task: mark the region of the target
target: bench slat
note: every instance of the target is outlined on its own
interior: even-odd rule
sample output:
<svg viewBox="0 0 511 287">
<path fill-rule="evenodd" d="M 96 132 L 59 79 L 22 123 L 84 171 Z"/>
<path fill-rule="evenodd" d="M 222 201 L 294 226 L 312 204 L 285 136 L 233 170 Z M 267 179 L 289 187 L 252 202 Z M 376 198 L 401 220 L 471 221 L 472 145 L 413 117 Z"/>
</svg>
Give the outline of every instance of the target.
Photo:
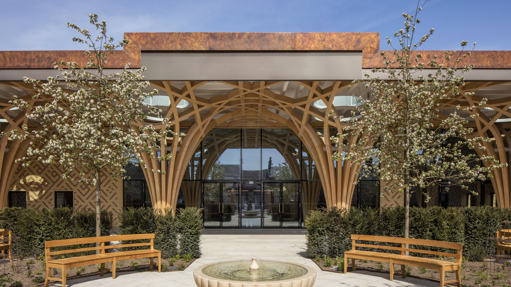
<svg viewBox="0 0 511 287">
<path fill-rule="evenodd" d="M 457 254 L 453 253 L 449 253 L 437 251 L 426 250 L 410 248 L 406 248 L 387 246 L 378 245 L 362 244 L 358 244 L 358 243 L 355 245 L 357 248 L 360 247 L 378 249 L 383 249 L 401 251 L 406 251 L 418 253 L 428 254 L 447 257 L 452 257 L 457 258 L 460 256 Z"/>
<path fill-rule="evenodd" d="M 66 254 L 83 252 L 99 250 L 104 250 L 129 247 L 134 247 L 151 246 L 150 242 L 145 242 L 147 243 L 136 243 L 130 244 L 114 245 L 95 247 L 82 248 L 56 251 L 52 251 L 49 253 L 51 256 L 56 255 Z"/>
<path fill-rule="evenodd" d="M 352 240 L 373 241 L 390 243 L 403 244 L 420 245 L 427 246 L 444 248 L 460 250 L 462 249 L 462 243 L 457 243 L 440 241 L 420 239 L 405 238 L 387 237 L 383 236 L 361 235 L 352 234 L 351 237 Z"/>
<path fill-rule="evenodd" d="M 355 247 L 363 247 L 367 248 L 382 249 L 394 250 L 401 251 L 402 249 L 401 247 L 397 247 L 389 246 L 378 245 L 362 244 L 356 243 Z"/>
<path fill-rule="evenodd" d="M 66 246 L 73 245 L 77 245 L 97 243 L 107 242 L 114 241 L 140 240 L 154 239 L 156 235 L 152 234 L 134 234 L 130 235 L 107 236 L 95 237 L 80 238 L 72 239 L 68 239 L 48 241 L 45 242 L 45 246 L 46 248 Z"/>
</svg>

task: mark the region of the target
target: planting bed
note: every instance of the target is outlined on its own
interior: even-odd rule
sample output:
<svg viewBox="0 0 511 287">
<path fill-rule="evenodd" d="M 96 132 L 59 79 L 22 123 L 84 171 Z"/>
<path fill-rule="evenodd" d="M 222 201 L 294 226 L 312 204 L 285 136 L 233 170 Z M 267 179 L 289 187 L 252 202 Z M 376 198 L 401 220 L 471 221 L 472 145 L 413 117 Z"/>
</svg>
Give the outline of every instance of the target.
<svg viewBox="0 0 511 287">
<path fill-rule="evenodd" d="M 511 260 L 507 263 L 481 262 L 464 262 L 462 273 L 462 286 L 479 286 L 477 287 L 492 286 L 511 287 Z M 372 261 L 356 260 L 356 266 L 357 270 L 363 270 L 382 273 L 383 277 L 389 279 L 389 264 Z M 408 266 L 407 269 L 407 276 L 417 278 L 439 282 L 439 272 L 434 270 Z M 344 272 L 337 269 L 337 260 L 332 259 L 332 266 L 329 267 L 325 266 L 325 258 L 311 259 L 324 271 L 340 273 Z M 401 280 L 401 267 L 395 263 L 395 271 L 394 280 Z M 446 272 L 446 281 L 457 279 L 454 272 Z M 349 262 L 348 273 L 352 271 Z"/>
<path fill-rule="evenodd" d="M 16 281 L 22 282 L 22 286 L 43 286 L 46 274 L 43 260 L 31 258 L 25 258 L 21 260 L 18 270 L 15 266 L 16 260 L 13 265 L 7 260 L 0 260 L 0 286 L 10 286 Z M 124 272 L 147 272 L 149 267 L 149 259 L 146 258 L 117 261 L 117 273 L 116 277 L 122 277 Z M 70 280 L 78 278 L 94 276 L 99 274 L 98 265 L 91 265 L 88 266 L 67 269 L 67 279 Z M 185 269 L 196 259 L 192 259 L 187 263 L 183 258 L 175 259 L 162 259 L 162 266 L 167 268 L 162 268 L 162 272 L 177 272 Z M 61 270 L 53 270 L 52 272 L 57 271 L 56 275 L 52 274 L 52 277 L 61 278 Z M 111 278 L 112 274 L 105 271 L 104 278 Z M 152 272 L 158 272 L 157 264 L 154 264 Z M 174 260 L 173 266 L 169 266 L 170 260 Z M 111 264 L 106 264 L 106 268 L 110 268 Z M 36 282 L 38 280 L 41 282 Z"/>
</svg>

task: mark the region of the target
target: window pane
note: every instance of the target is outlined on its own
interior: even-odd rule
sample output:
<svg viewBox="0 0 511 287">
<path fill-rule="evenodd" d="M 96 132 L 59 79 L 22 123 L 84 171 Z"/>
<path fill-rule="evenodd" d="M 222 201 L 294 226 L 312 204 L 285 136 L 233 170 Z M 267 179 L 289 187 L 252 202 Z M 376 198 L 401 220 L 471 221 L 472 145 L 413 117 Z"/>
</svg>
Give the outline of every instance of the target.
<svg viewBox="0 0 511 287">
<path fill-rule="evenodd" d="M 263 132 L 262 169 L 262 173 L 263 179 L 276 180 L 287 180 L 298 179 L 300 175 L 299 156 L 299 148 L 300 142 L 291 130 L 275 129 L 264 129 Z"/>
<path fill-rule="evenodd" d="M 73 207 L 73 192 L 71 191 L 56 191 L 55 194 L 55 208 L 69 207 Z"/>
<path fill-rule="evenodd" d="M 239 129 L 216 129 L 210 132 L 203 142 L 203 170 L 202 174 L 208 179 L 228 180 L 229 179 L 240 179 L 240 166 L 241 156 L 240 139 L 241 133 Z"/>
<path fill-rule="evenodd" d="M 144 201 L 143 194 L 144 182 L 142 181 L 124 181 L 124 207 L 143 207 Z"/>
<path fill-rule="evenodd" d="M 251 129 L 242 129 L 242 165 L 243 171 L 242 175 L 243 179 L 252 179 L 259 180 L 261 176 L 261 150 L 260 146 L 261 140 L 261 130 L 259 129 L 255 130 Z"/>
<path fill-rule="evenodd" d="M 363 180 L 359 182 L 360 194 L 360 207 L 365 208 L 378 208 L 379 206 L 379 181 L 373 180 Z"/>
<path fill-rule="evenodd" d="M 9 207 L 19 207 L 26 208 L 27 206 L 26 195 L 26 191 L 9 191 L 8 198 L 9 203 Z"/>
</svg>

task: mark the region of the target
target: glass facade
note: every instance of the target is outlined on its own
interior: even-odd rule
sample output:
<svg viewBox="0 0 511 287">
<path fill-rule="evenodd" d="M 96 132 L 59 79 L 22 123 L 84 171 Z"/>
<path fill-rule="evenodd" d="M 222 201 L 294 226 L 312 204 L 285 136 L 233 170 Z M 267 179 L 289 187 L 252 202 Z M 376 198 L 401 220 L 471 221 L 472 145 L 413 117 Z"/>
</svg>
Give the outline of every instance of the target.
<svg viewBox="0 0 511 287">
<path fill-rule="evenodd" d="M 299 228 L 304 226 L 304 215 L 311 210 L 326 206 L 321 182 L 312 157 L 300 140 L 290 129 L 214 129 L 206 135 L 191 158 L 182 181 L 178 201 L 178 208 L 190 206 L 203 208 L 204 227 L 241 228 Z M 141 168 L 131 164 L 127 169 L 130 179 L 124 181 L 124 206 L 141 207 L 151 207 L 150 197 Z M 359 207 L 379 207 L 379 182 L 375 177 L 361 182 L 357 185 L 353 199 L 353 205 Z"/>
</svg>

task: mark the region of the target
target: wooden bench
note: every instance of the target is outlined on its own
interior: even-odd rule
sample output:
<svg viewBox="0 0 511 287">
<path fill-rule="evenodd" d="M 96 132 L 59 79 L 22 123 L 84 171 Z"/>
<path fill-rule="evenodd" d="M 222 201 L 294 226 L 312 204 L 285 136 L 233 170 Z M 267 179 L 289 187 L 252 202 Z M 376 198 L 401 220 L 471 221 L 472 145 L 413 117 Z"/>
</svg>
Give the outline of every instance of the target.
<svg viewBox="0 0 511 287">
<path fill-rule="evenodd" d="M 0 253 L 0 257 L 5 258 L 7 256 L 12 264 L 12 231 L 10 230 L 0 229 L 0 249 L 3 253 Z"/>
<path fill-rule="evenodd" d="M 132 235 L 108 236 L 46 241 L 45 244 L 46 270 L 45 287 L 49 285 L 50 280 L 62 282 L 62 286 L 66 286 L 66 273 L 67 269 L 77 267 L 97 264 L 101 264 L 100 276 L 103 276 L 105 269 L 111 272 L 114 280 L 116 276 L 116 261 L 129 259 L 146 258 L 150 258 L 150 270 L 152 270 L 154 257 L 158 257 L 158 272 L 161 272 L 161 251 L 154 250 L 154 234 L 136 234 Z M 148 242 L 114 245 L 105 245 L 106 242 L 115 241 L 130 241 L 132 240 L 148 240 Z M 62 279 L 58 278 L 50 277 L 51 268 L 56 268 L 62 270 Z M 55 256 L 74 253 L 84 253 L 89 255 L 77 255 L 73 257 L 54 259 L 50 257 Z M 126 251 L 122 251 L 121 248 L 134 247 L 143 247 L 148 245 L 148 249 Z M 76 245 L 95 244 L 99 244 L 101 246 L 89 247 L 76 247 Z M 71 247 L 72 249 L 51 251 L 51 249 L 59 247 Z M 111 269 L 106 269 L 104 264 L 111 262 Z M 100 253 L 90 255 L 91 251 L 98 251 L 99 249 Z M 112 249 L 118 249 L 117 253 Z"/>
<path fill-rule="evenodd" d="M 501 230 L 497 230 L 497 258 L 500 262 L 500 259 L 507 259 L 511 258 L 511 255 L 506 255 L 505 252 L 507 251 L 511 251 L 511 229 L 505 229 Z"/>
<path fill-rule="evenodd" d="M 461 287 L 462 244 L 448 242 L 427 240 L 377 236 L 361 235 L 351 235 L 352 243 L 352 250 L 344 252 L 344 273 L 347 273 L 348 258 L 351 258 L 352 270 L 356 270 L 355 263 L 355 259 L 362 259 L 383 262 L 388 262 L 390 265 L 390 281 L 393 281 L 394 268 L 394 264 L 401 264 L 402 277 L 406 278 L 405 266 L 408 265 L 436 270 L 440 271 L 440 286 L 443 287 L 444 284 L 455 283 Z M 441 260 L 432 258 L 428 258 L 406 255 L 406 251 L 444 257 L 455 258 L 455 262 Z M 455 254 L 451 253 L 417 249 L 416 246 L 426 246 L 456 250 Z M 393 253 L 384 253 L 375 251 L 357 250 L 357 248 L 385 249 L 399 252 L 399 254 Z M 449 281 L 445 281 L 445 271 L 456 271 L 456 280 Z M 399 246 L 388 246 L 363 243 L 357 243 L 356 240 L 375 242 L 392 243 Z M 406 249 L 406 244 L 410 245 Z"/>
</svg>

